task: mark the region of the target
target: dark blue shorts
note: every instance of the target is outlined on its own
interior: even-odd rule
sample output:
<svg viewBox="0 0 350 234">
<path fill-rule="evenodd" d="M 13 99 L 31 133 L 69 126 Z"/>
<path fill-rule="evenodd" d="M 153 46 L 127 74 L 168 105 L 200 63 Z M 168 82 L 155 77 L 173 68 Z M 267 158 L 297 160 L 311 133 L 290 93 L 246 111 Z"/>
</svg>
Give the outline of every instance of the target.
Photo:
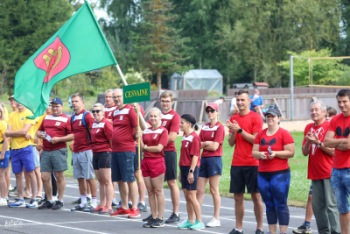
<svg viewBox="0 0 350 234">
<path fill-rule="evenodd" d="M 34 170 L 35 168 L 34 162 L 33 149 L 32 145 L 30 145 L 28 146 L 23 148 L 17 149 L 12 149 L 10 153 L 11 154 L 12 166 L 13 173 L 16 174 L 22 172 L 24 167 L 27 172 L 30 172 Z"/>
<path fill-rule="evenodd" d="M 217 175 L 221 175 L 222 173 L 222 169 L 223 165 L 222 162 L 222 157 L 202 157 L 201 160 L 199 173 L 199 177 L 209 178 L 210 177 Z"/>
<path fill-rule="evenodd" d="M 188 181 L 189 180 L 187 180 L 190 168 L 191 167 L 185 166 L 180 166 L 181 175 L 181 179 L 182 189 L 193 190 L 197 190 L 197 183 L 199 175 L 199 171 L 198 167 L 196 167 L 193 173 L 194 181 L 191 185 Z"/>
<path fill-rule="evenodd" d="M 0 160 L 0 168 L 7 168 L 9 165 L 10 152 L 9 150 L 5 152 L 4 159 L 2 160 Z"/>
<path fill-rule="evenodd" d="M 134 170 L 134 163 L 135 153 L 131 151 L 128 151 L 124 152 L 112 152 L 111 164 L 112 166 L 112 181 L 115 182 L 120 181 L 127 182 L 131 182 L 135 181 Z"/>
</svg>

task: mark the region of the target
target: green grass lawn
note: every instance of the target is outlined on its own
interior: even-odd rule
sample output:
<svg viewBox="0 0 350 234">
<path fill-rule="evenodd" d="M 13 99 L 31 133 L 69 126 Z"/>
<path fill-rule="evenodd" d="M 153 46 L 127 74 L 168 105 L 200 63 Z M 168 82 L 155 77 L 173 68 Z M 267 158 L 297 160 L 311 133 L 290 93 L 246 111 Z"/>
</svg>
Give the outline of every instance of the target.
<svg viewBox="0 0 350 234">
<path fill-rule="evenodd" d="M 288 204 L 294 206 L 305 206 L 306 204 L 310 186 L 310 180 L 307 180 L 307 167 L 308 157 L 303 157 L 301 149 L 303 138 L 303 132 L 291 132 L 292 135 L 295 141 L 295 146 L 296 152 L 294 158 L 289 159 L 289 163 L 291 170 L 291 184 L 289 194 L 289 199 Z M 220 180 L 219 190 L 221 195 L 227 197 L 233 197 L 233 194 L 229 193 L 230 181 L 230 172 L 231 164 L 232 160 L 233 150 L 228 144 L 227 139 L 229 137 L 225 136 L 225 141 L 223 145 L 223 173 Z M 69 177 L 73 177 L 73 173 L 71 163 L 71 153 L 68 148 L 69 153 L 68 160 L 69 168 L 64 174 Z M 180 157 L 181 137 L 177 137 L 175 143 L 178 154 L 178 161 Z M 251 199 L 249 194 L 245 194 L 245 199 Z M 207 185 L 206 192 L 209 193 L 209 185 Z M 168 187 L 166 183 L 164 183 L 164 187 Z M 181 188 L 181 184 L 178 182 L 179 187 Z"/>
</svg>

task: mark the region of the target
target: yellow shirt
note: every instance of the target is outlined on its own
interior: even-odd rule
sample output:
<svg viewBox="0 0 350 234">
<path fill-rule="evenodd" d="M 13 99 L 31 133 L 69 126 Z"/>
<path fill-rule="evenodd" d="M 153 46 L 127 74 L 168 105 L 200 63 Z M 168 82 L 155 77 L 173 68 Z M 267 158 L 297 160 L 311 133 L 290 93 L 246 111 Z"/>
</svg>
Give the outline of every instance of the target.
<svg viewBox="0 0 350 234">
<path fill-rule="evenodd" d="M 8 114 L 9 116 L 7 108 L 5 106 L 4 108 L 4 117 L 8 119 Z"/>
<path fill-rule="evenodd" d="M 4 140 L 3 135 L 5 134 L 7 127 L 7 125 L 5 121 L 0 121 L 0 142 L 3 142 Z M 1 152 L 3 147 L 3 143 L 1 143 L 0 146 L 0 152 Z M 8 148 L 7 151 L 9 148 L 8 146 Z"/>
<path fill-rule="evenodd" d="M 8 124 L 8 125 L 12 126 L 12 131 L 17 131 L 23 129 L 25 124 L 31 124 L 33 128 L 34 124 L 35 126 L 35 121 L 30 119 L 25 118 L 28 116 L 32 116 L 33 114 L 27 108 L 25 111 L 21 112 L 17 111 L 10 114 L 10 118 Z M 32 140 L 28 140 L 27 141 L 25 137 L 12 137 L 11 140 L 11 149 L 18 149 L 26 147 L 31 144 Z M 30 129 L 27 133 L 31 134 Z"/>
<path fill-rule="evenodd" d="M 31 145 L 38 145 L 36 144 L 38 143 L 34 142 L 34 139 L 36 138 L 36 134 L 44 119 L 46 115 L 46 112 L 45 114 L 41 116 L 36 118 L 34 121 L 35 121 L 35 125 L 34 125 L 30 128 L 29 133 L 30 133 L 32 137 L 31 141 Z"/>
</svg>

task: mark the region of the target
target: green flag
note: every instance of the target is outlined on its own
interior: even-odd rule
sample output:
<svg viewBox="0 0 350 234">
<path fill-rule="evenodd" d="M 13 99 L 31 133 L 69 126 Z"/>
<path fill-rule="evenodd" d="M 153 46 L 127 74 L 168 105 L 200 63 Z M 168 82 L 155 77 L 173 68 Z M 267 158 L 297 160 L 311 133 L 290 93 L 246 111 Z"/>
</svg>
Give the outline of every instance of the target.
<svg viewBox="0 0 350 234">
<path fill-rule="evenodd" d="M 14 99 L 18 102 L 30 109 L 34 114 L 33 118 L 40 116 L 44 113 L 49 104 L 49 98 L 52 87 L 59 81 L 71 76 L 111 65 L 115 65 L 117 63 L 87 1 L 85 2 L 78 11 L 64 24 L 62 28 L 51 37 L 35 54 L 30 57 L 17 73 L 15 78 Z"/>
</svg>

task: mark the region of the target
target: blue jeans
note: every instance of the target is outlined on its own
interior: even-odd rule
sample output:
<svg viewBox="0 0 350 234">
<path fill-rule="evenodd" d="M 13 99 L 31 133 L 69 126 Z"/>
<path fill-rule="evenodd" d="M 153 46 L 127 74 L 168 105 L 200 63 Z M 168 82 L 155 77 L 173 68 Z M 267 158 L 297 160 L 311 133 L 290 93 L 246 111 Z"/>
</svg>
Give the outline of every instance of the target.
<svg viewBox="0 0 350 234">
<path fill-rule="evenodd" d="M 338 210 L 340 214 L 344 214 L 349 212 L 350 211 L 349 206 L 350 183 L 350 168 L 338 169 L 333 168 L 332 170 L 331 179 L 331 185 L 335 194 L 337 203 Z"/>
</svg>

